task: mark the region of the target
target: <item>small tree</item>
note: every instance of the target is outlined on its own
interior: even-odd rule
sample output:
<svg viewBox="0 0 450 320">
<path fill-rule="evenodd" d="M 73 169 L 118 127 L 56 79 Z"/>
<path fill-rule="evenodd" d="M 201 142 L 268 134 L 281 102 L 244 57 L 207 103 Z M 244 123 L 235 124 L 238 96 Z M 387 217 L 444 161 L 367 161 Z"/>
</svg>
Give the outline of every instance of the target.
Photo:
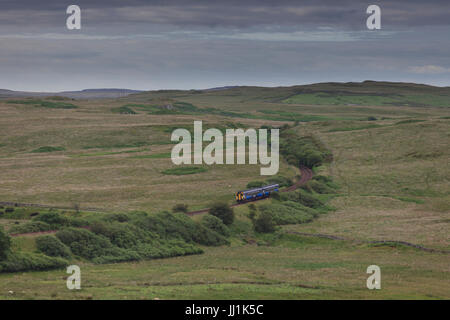
<svg viewBox="0 0 450 320">
<path fill-rule="evenodd" d="M 207 214 L 202 217 L 201 223 L 206 227 L 226 237 L 230 236 L 230 232 L 228 228 L 222 221 L 222 220 L 216 217 L 209 214 Z"/>
<path fill-rule="evenodd" d="M 177 212 L 187 213 L 188 211 L 188 205 L 184 204 L 176 204 L 172 209 L 172 210 L 174 213 Z"/>
<path fill-rule="evenodd" d="M 59 239 L 52 235 L 44 235 L 36 238 L 36 246 L 39 251 L 49 256 L 56 257 L 61 257 L 66 258 L 70 257 L 71 253 L 69 248 L 59 240 Z"/>
<path fill-rule="evenodd" d="M 0 261 L 6 258 L 6 256 L 10 249 L 10 237 L 2 230 L 4 229 L 0 227 Z"/>
<path fill-rule="evenodd" d="M 279 192 L 275 192 L 277 191 L 273 192 L 269 195 L 274 199 L 277 200 L 280 200 L 281 196 L 280 196 Z"/>
<path fill-rule="evenodd" d="M 209 210 L 209 214 L 213 215 L 222 220 L 222 222 L 226 225 L 230 225 L 233 223 L 234 219 L 234 212 L 233 210 L 227 203 L 223 202 L 217 202 L 213 204 L 212 204 Z"/>
<path fill-rule="evenodd" d="M 258 217 L 254 220 L 253 221 L 254 229 L 256 232 L 263 233 L 271 233 L 275 231 L 275 224 L 270 213 L 266 212 L 261 212 Z"/>
</svg>

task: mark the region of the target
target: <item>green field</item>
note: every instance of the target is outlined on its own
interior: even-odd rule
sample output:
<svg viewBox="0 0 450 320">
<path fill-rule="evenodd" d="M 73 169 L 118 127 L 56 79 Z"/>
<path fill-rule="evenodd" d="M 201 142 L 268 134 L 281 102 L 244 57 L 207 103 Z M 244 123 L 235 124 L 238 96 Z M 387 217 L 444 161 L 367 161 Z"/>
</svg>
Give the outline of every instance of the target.
<svg viewBox="0 0 450 320">
<path fill-rule="evenodd" d="M 283 88 L 240 87 L 215 91 L 152 91 L 113 100 L 83 100 L 71 101 L 76 108 L 42 107 L 61 102 L 42 99 L 38 108 L 34 99 L 0 100 L 0 201 L 42 204 L 68 208 L 52 210 L 72 219 L 96 219 L 111 213 L 128 213 L 143 211 L 153 215 L 183 202 L 192 211 L 208 207 L 213 199 L 233 203 L 235 191 L 244 189 L 249 182 L 266 180 L 260 174 L 259 165 L 228 166 L 224 165 L 175 167 L 170 159 L 172 129 L 183 127 L 192 130 L 193 120 L 203 120 L 205 128 L 256 128 L 289 124 L 298 136 L 320 142 L 332 155 L 331 160 L 313 169 L 317 175 L 331 178 L 336 191 L 313 189 L 310 194 L 327 205 L 302 223 L 279 225 L 274 233 L 263 234 L 253 231 L 249 205 L 235 207 L 236 219 L 230 227 L 229 245 L 209 246 L 195 243 L 204 253 L 177 257 L 97 265 L 87 258 L 73 257 L 71 261 L 82 268 L 82 291 L 70 291 L 65 287 L 65 269 L 0 274 L 0 299 L 349 299 L 450 299 L 450 259 L 449 252 L 450 172 L 449 160 L 450 130 L 450 89 L 400 83 L 366 82 L 342 84 L 321 84 Z M 49 213 L 51 208 L 14 208 L 13 212 L 0 214 L 0 224 L 8 231 L 27 223 L 35 212 Z M 13 250 L 25 254 L 37 254 L 36 234 L 11 238 Z M 381 267 L 382 290 L 366 289 L 366 268 L 373 263 Z M 279 174 L 295 181 L 300 173 L 288 158 L 282 158 Z M 402 241 L 438 251 L 430 252 L 392 242 L 382 245 L 367 243 L 376 240 Z M 323 234 L 345 240 L 335 240 L 303 234 Z M 264 205 L 277 205 L 276 200 L 264 200 Z M 203 217 L 199 215 L 189 218 L 199 223 Z M 95 207 L 100 212 L 88 211 Z"/>
</svg>

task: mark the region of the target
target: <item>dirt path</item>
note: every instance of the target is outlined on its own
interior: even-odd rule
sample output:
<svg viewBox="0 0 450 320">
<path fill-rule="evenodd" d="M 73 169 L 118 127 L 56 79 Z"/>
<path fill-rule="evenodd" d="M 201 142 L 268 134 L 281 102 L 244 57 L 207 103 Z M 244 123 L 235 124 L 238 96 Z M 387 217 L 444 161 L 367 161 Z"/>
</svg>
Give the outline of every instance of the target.
<svg viewBox="0 0 450 320">
<path fill-rule="evenodd" d="M 14 234 L 10 234 L 11 237 L 31 236 L 44 235 L 49 234 L 53 234 L 57 232 L 59 230 L 51 230 L 47 231 L 35 232 L 28 233 Z"/>
</svg>

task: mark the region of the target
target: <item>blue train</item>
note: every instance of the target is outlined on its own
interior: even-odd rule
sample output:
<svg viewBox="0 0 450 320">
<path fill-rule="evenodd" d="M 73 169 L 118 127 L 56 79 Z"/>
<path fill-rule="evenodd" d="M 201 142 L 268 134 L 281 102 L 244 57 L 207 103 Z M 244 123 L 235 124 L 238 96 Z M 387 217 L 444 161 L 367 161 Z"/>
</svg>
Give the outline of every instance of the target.
<svg viewBox="0 0 450 320">
<path fill-rule="evenodd" d="M 271 193 L 280 191 L 279 190 L 279 185 L 277 184 L 272 184 L 274 185 L 269 185 L 258 188 L 243 191 L 239 191 L 235 193 L 235 197 L 237 202 L 240 203 L 257 200 L 269 197 Z"/>
</svg>

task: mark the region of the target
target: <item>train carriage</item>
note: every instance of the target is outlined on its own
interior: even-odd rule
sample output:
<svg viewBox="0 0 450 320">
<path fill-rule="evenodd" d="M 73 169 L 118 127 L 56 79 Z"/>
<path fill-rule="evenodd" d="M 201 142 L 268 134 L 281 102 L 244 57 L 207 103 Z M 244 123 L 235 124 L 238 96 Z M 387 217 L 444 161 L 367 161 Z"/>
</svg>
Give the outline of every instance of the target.
<svg viewBox="0 0 450 320">
<path fill-rule="evenodd" d="M 253 201 L 265 198 L 270 197 L 271 193 L 280 191 L 279 190 L 279 185 L 277 184 L 271 184 L 273 185 L 269 185 L 258 188 L 248 189 L 250 190 L 240 191 L 236 192 L 235 197 L 237 202 L 240 203 L 244 202 Z"/>
</svg>

